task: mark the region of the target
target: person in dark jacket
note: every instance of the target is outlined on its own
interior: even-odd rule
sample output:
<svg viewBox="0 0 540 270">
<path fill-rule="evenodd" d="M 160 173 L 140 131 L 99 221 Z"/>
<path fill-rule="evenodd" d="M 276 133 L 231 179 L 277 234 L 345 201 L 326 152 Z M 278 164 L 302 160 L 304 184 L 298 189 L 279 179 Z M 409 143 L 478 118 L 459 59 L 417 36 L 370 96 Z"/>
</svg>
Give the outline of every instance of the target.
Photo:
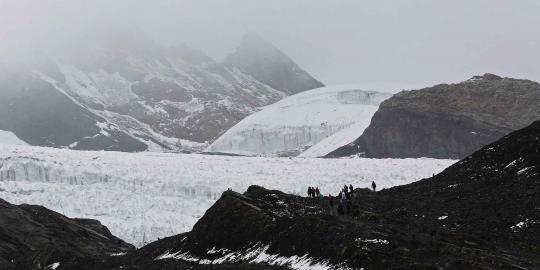
<svg viewBox="0 0 540 270">
<path fill-rule="evenodd" d="M 350 183 L 349 188 L 350 193 L 353 193 L 353 189 L 354 191 L 352 184 L 351 185 Z"/>
<path fill-rule="evenodd" d="M 376 184 L 373 180 L 371 187 L 372 186 L 373 191 L 376 191 Z"/>
<path fill-rule="evenodd" d="M 308 192 L 308 197 L 310 197 L 311 199 L 312 195 L 312 191 L 313 193 L 312 187 L 308 187 L 307 194 Z"/>
</svg>

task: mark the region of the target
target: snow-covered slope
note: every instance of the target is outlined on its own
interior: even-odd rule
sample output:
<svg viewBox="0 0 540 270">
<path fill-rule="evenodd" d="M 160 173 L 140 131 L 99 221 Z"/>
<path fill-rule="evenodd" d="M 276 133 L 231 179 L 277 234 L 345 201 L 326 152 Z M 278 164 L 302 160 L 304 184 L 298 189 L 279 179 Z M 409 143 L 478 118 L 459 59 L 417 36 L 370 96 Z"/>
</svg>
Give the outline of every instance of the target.
<svg viewBox="0 0 540 270">
<path fill-rule="evenodd" d="M 139 246 L 147 242 L 189 230 L 204 213 L 227 188 L 243 192 L 250 185 L 259 185 L 292 193 L 304 194 L 307 186 L 319 186 L 323 194 L 336 194 L 344 184 L 352 184 L 356 187 L 368 187 L 373 180 L 382 188 L 409 183 L 439 172 L 455 162 L 451 160 L 417 159 L 304 159 L 244 157 L 151 153 L 98 152 L 23 146 L 0 145 L 0 197 L 12 203 L 28 203 L 41 205 L 71 217 L 81 217 L 98 219 L 111 230 L 113 234 Z"/>
<path fill-rule="evenodd" d="M 357 137 L 369 125 L 369 121 L 381 102 L 392 95 L 385 93 L 359 90 L 350 86 L 337 86 L 320 88 L 293 95 L 266 107 L 262 110 L 244 119 L 229 130 L 206 149 L 207 152 L 217 152 L 247 155 L 286 156 L 294 156 L 302 152 L 307 148 L 343 130 L 347 129 Z M 338 148 L 344 140 L 348 143 L 355 139 L 354 135 L 342 134 L 333 139 Z M 330 140 L 325 145 L 304 156 L 311 156 L 323 153 L 331 146 Z"/>
<path fill-rule="evenodd" d="M 27 145 L 27 143 L 18 138 L 16 135 L 11 132 L 7 131 L 0 130 L 0 144 L 11 145 Z"/>
</svg>

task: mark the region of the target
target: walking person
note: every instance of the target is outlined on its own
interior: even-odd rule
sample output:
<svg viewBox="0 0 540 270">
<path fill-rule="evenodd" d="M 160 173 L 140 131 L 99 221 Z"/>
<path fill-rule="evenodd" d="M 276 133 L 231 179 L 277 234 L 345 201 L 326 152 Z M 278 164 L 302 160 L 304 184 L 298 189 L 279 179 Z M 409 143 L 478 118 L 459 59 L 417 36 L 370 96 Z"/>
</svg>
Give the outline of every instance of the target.
<svg viewBox="0 0 540 270">
<path fill-rule="evenodd" d="M 375 190 L 376 192 L 376 183 L 373 181 L 371 185 L 374 192 Z"/>
</svg>

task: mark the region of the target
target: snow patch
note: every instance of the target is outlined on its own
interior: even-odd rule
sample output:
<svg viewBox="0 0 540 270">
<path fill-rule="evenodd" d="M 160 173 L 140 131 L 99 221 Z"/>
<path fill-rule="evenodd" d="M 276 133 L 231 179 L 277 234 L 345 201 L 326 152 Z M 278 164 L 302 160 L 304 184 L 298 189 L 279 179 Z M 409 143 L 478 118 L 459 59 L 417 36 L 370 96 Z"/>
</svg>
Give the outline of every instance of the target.
<svg viewBox="0 0 540 270">
<path fill-rule="evenodd" d="M 57 269 L 60 265 L 60 263 L 58 262 L 56 262 L 46 267 L 46 269 L 50 269 L 53 270 Z"/>
<path fill-rule="evenodd" d="M 218 258 L 212 260 L 206 259 L 202 259 L 192 255 L 188 252 L 179 251 L 171 254 L 170 250 L 155 258 L 155 260 L 170 259 L 175 259 L 187 261 L 205 265 L 210 264 L 237 263 L 238 262 L 252 263 L 257 264 L 264 263 L 275 266 L 284 266 L 291 269 L 304 270 L 347 270 L 351 269 L 344 263 L 337 265 L 329 263 L 327 260 L 318 260 L 307 255 L 299 256 L 292 256 L 288 257 L 275 254 L 270 254 L 267 252 L 270 246 L 269 244 L 265 246 L 258 244 L 243 251 L 233 252 L 229 252 Z"/>
<path fill-rule="evenodd" d="M 529 166 L 531 167 L 527 167 L 522 169 L 517 172 L 518 175 L 520 175 L 534 168 L 534 166 Z"/>
<path fill-rule="evenodd" d="M 20 139 L 13 133 L 9 131 L 0 130 L 0 144 L 13 145 L 27 145 L 27 143 Z"/>
</svg>

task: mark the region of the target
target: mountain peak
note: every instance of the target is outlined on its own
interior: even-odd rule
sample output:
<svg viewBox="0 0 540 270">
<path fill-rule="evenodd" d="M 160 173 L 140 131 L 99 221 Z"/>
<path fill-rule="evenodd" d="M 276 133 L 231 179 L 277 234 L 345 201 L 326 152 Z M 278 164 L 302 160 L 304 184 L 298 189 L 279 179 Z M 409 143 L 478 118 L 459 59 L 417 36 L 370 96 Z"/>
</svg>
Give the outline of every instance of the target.
<svg viewBox="0 0 540 270">
<path fill-rule="evenodd" d="M 241 40 L 239 47 L 238 46 L 237 51 L 247 50 L 254 51 L 260 53 L 266 53 L 281 54 L 280 57 L 288 57 L 284 54 L 276 47 L 271 43 L 256 33 L 251 32 L 244 35 Z"/>
<path fill-rule="evenodd" d="M 294 61 L 274 45 L 255 33 L 249 33 L 244 36 L 235 52 L 231 54 L 225 59 L 224 63 L 231 68 L 236 68 L 275 89 L 289 95 L 324 86 L 323 84 L 315 79 L 305 71 L 298 66 Z"/>
<path fill-rule="evenodd" d="M 488 81 L 499 80 L 503 78 L 499 76 L 494 74 L 488 73 L 483 74 L 485 75 L 478 75 L 474 76 L 470 79 L 467 81 L 471 81 L 488 80 Z"/>
</svg>

